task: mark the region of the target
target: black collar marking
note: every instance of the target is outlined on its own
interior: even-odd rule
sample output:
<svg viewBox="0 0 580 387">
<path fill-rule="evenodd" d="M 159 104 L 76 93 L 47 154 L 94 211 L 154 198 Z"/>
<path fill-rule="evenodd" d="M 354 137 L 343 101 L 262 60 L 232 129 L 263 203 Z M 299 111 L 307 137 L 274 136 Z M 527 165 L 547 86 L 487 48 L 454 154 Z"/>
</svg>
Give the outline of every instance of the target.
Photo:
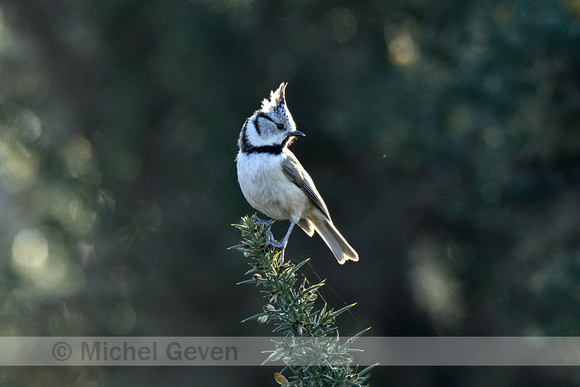
<svg viewBox="0 0 580 387">
<path fill-rule="evenodd" d="M 255 147 L 250 145 L 246 143 L 244 143 L 242 148 L 242 152 L 245 152 L 246 154 L 259 153 L 267 153 L 275 155 L 277 155 L 281 154 L 283 149 L 284 145 L 275 145 L 261 146 Z"/>
</svg>

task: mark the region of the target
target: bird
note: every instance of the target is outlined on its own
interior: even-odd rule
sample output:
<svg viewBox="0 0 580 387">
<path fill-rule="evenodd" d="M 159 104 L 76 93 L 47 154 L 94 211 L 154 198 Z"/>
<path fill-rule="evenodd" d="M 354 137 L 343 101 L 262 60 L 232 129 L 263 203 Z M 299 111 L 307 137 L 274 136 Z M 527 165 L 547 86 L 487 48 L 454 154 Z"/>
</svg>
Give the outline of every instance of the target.
<svg viewBox="0 0 580 387">
<path fill-rule="evenodd" d="M 268 228 L 267 244 L 280 249 L 279 264 L 283 264 L 286 246 L 293 229 L 297 223 L 311 238 L 315 230 L 328 246 L 340 264 L 344 264 L 347 260 L 358 261 L 360 257 L 335 227 L 325 203 L 315 186 L 314 182 L 297 158 L 288 148 L 296 138 L 306 136 L 298 129 L 287 106 L 285 94 L 287 83 L 283 81 L 278 88 L 270 93 L 270 98 L 262 101 L 261 108 L 244 121 L 238 140 L 239 151 L 236 157 L 237 177 L 243 195 L 251 206 L 272 219 L 261 223 L 270 224 L 277 220 L 290 220 L 290 225 L 286 234 L 280 242 L 276 241 Z"/>
</svg>

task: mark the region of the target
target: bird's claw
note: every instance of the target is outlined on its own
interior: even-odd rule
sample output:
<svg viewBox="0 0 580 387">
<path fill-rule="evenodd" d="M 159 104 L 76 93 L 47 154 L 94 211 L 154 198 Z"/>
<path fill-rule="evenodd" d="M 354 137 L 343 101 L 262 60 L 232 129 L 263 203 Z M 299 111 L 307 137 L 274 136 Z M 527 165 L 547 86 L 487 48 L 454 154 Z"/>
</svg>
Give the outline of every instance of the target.
<svg viewBox="0 0 580 387">
<path fill-rule="evenodd" d="M 274 224 L 275 219 L 265 220 L 260 219 L 257 215 L 255 215 L 255 214 L 251 216 L 252 220 L 254 221 L 256 225 L 263 226 L 261 225 L 270 226 L 273 222 Z"/>
<path fill-rule="evenodd" d="M 266 233 L 267 239 L 266 244 L 277 248 L 284 248 L 286 244 L 284 242 L 280 242 L 276 241 L 271 231 L 269 229 Z"/>
<path fill-rule="evenodd" d="M 272 232 L 269 229 L 266 234 L 267 235 L 267 239 L 266 244 L 274 247 L 277 248 L 281 249 L 281 252 L 278 261 L 279 266 L 283 265 L 284 261 L 284 257 L 285 249 L 287 243 L 287 239 L 286 241 L 279 242 L 274 239 Z"/>
</svg>

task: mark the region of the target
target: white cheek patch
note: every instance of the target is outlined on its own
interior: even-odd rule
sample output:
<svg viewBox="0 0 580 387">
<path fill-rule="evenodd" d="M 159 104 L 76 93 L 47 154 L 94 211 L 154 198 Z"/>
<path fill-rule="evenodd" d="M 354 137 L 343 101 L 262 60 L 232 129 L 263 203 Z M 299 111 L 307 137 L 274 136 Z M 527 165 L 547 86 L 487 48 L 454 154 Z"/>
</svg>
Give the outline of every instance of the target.
<svg viewBox="0 0 580 387">
<path fill-rule="evenodd" d="M 275 122 L 263 115 L 256 115 L 251 118 L 246 127 L 246 137 L 248 144 L 254 147 L 281 145 L 285 144 L 288 131 L 286 130 L 281 130 L 277 128 Z"/>
<path fill-rule="evenodd" d="M 248 124 L 246 128 L 246 138 L 248 143 L 252 146 L 256 147 L 263 146 L 272 145 L 272 142 L 267 140 L 267 135 L 266 130 L 267 128 L 262 127 L 261 130 L 258 130 L 258 125 L 260 124 L 258 121 L 258 117 L 253 117 Z"/>
</svg>

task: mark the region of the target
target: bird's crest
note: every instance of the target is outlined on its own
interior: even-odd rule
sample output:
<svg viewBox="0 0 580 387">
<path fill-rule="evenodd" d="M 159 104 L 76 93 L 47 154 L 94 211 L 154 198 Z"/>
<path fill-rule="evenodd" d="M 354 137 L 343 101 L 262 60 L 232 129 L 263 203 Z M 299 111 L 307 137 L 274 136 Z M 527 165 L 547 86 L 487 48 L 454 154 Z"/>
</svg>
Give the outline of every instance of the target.
<svg viewBox="0 0 580 387">
<path fill-rule="evenodd" d="M 282 82 L 276 91 L 271 91 L 270 95 L 270 99 L 265 99 L 262 101 L 261 112 L 267 112 L 273 109 L 280 110 L 285 110 L 285 89 L 287 85 L 287 82 Z"/>
</svg>

